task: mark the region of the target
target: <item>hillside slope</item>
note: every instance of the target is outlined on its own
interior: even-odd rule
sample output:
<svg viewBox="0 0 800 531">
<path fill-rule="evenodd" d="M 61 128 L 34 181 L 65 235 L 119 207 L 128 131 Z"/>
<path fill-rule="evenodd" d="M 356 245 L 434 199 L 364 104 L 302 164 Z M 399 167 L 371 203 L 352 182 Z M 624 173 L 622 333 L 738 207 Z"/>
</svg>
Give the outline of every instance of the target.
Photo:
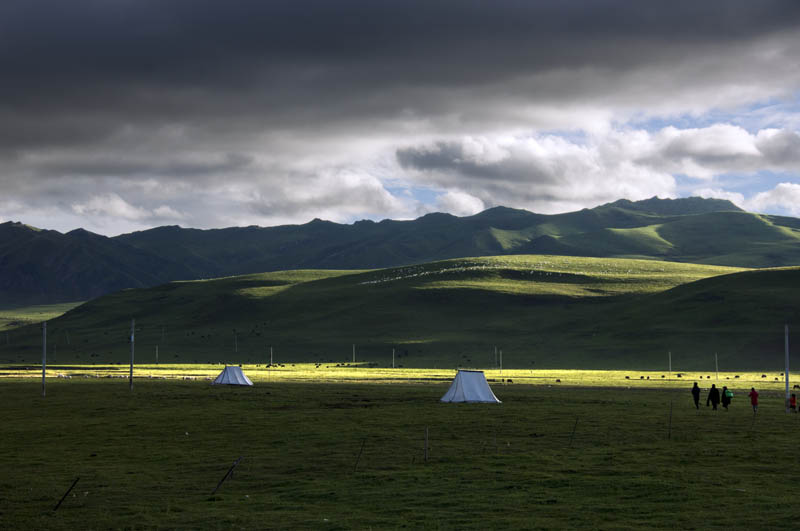
<svg viewBox="0 0 800 531">
<path fill-rule="evenodd" d="M 505 256 L 452 260 L 414 266 L 368 271 L 288 271 L 193 282 L 175 282 L 154 288 L 122 291 L 84 304 L 48 324 L 50 349 L 58 349 L 56 362 L 123 363 L 129 358 L 128 336 L 131 316 L 136 318 L 137 361 L 151 364 L 158 344 L 161 362 L 266 362 L 272 346 L 278 362 L 313 361 L 325 364 L 351 362 L 354 343 L 358 360 L 389 366 L 393 348 L 399 365 L 420 367 L 487 367 L 494 363 L 494 347 L 502 349 L 506 368 L 601 368 L 656 369 L 665 367 L 666 353 L 671 352 L 676 370 L 712 370 L 715 351 L 725 370 L 764 370 L 781 368 L 783 324 L 800 322 L 800 268 L 748 271 L 731 268 L 641 260 L 546 256 Z M 0 361 L 34 364 L 41 357 L 40 332 L 36 326 L 13 331 L 11 345 L 0 345 Z"/>
<path fill-rule="evenodd" d="M 183 268 L 173 263 L 119 241 L 94 234 L 80 229 L 63 234 L 56 231 L 40 230 L 17 223 L 0 223 L 0 307 L 46 302 L 81 301 L 126 288 L 151 286 L 183 276 Z"/>
<path fill-rule="evenodd" d="M 800 264 L 800 219 L 745 213 L 727 201 L 693 198 L 670 200 L 652 199 L 636 202 L 623 200 L 589 210 L 548 216 L 498 206 L 473 216 L 461 217 L 438 213 L 407 221 L 361 221 L 348 226 L 315 219 L 307 224 L 265 228 L 251 227 L 205 230 L 164 227 L 108 238 L 78 230 L 64 235 L 53 231 L 39 231 L 17 223 L 0 224 L 0 306 L 82 300 L 124 288 L 150 286 L 170 280 L 206 278 L 293 269 L 349 269 L 393 267 L 466 256 L 549 254 L 576 256 L 641 258 L 749 267 L 774 267 Z"/>
</svg>

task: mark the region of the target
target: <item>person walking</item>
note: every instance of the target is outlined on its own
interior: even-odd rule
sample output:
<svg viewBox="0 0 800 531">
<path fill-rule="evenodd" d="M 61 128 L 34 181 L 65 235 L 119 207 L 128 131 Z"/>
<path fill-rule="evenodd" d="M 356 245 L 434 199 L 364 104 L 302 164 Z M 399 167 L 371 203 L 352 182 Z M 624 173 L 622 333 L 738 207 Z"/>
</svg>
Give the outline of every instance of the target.
<svg viewBox="0 0 800 531">
<path fill-rule="evenodd" d="M 797 402 L 796 395 L 792 392 L 789 402 L 790 409 L 795 413 L 797 412 Z"/>
<path fill-rule="evenodd" d="M 694 384 L 691 390 L 691 391 L 696 409 L 699 410 L 699 406 L 700 396 L 701 391 L 696 381 Z"/>
<path fill-rule="evenodd" d="M 713 410 L 717 410 L 717 406 L 720 401 L 720 396 L 719 389 L 716 388 L 715 384 L 712 385 L 707 398 L 707 407 L 710 403 L 713 407 Z"/>
<path fill-rule="evenodd" d="M 728 407 L 732 401 L 733 395 L 732 391 L 727 388 L 727 386 L 723 386 L 721 394 L 721 403 L 727 412 L 728 411 Z"/>
<path fill-rule="evenodd" d="M 758 409 L 758 393 L 755 389 L 751 387 L 751 392 L 747 395 L 751 398 L 751 403 L 754 413 L 756 413 Z"/>
</svg>

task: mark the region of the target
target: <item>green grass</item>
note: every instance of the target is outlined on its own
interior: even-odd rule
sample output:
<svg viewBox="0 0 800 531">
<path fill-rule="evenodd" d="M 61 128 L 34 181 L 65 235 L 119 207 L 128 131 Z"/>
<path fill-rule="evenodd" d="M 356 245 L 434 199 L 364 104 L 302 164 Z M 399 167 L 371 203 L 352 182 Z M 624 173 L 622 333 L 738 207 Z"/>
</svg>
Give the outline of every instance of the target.
<svg viewBox="0 0 800 531">
<path fill-rule="evenodd" d="M 8 309 L 0 309 L 0 332 L 7 331 L 24 326 L 54 319 L 83 303 L 81 302 L 66 303 L 32 306 Z"/>
<path fill-rule="evenodd" d="M 137 350 L 141 359 L 154 362 L 156 345 L 162 362 L 187 363 L 227 362 L 252 363 L 264 362 L 271 346 L 292 362 L 333 362 L 351 359 L 352 345 L 357 344 L 358 357 L 384 367 L 390 365 L 392 348 L 396 350 L 397 364 L 407 367 L 447 367 L 485 365 L 496 347 L 505 351 L 507 368 L 661 368 L 666 351 L 671 350 L 670 338 L 641 352 L 635 342 L 606 335 L 625 323 L 614 323 L 613 316 L 637 306 L 647 307 L 649 298 L 680 285 L 741 270 L 736 268 L 641 260 L 526 255 L 461 259 L 373 271 L 295 271 L 258 274 L 204 281 L 176 282 L 145 290 L 127 290 L 88 302 L 48 324 L 50 358 L 59 363 L 117 363 L 127 360 L 131 318 L 136 318 Z M 6 345 L 0 344 L 0 362 L 29 363 L 41 359 L 41 334 L 37 327 L 19 330 Z M 598 334 L 598 321 L 611 321 Z M 729 363 L 727 368 L 748 368 Z"/>
<path fill-rule="evenodd" d="M 438 403 L 448 383 L 375 385 L 271 382 L 258 379 L 254 388 L 219 388 L 197 381 L 137 380 L 131 394 L 125 381 L 84 379 L 51 381 L 44 399 L 35 380 L 6 378 L 0 387 L 5 419 L 0 425 L 0 526 L 6 529 L 199 529 L 350 529 L 387 528 L 490 529 L 495 528 L 560 529 L 792 528 L 800 515 L 792 488 L 799 416 L 783 413 L 781 393 L 762 390 L 761 408 L 755 420 L 745 397 L 738 392 L 730 411 L 693 410 L 686 381 L 683 389 L 597 388 L 494 384 L 500 405 L 462 405 Z M 211 492 L 237 457 L 244 456 L 231 479 L 212 497 Z M 56 513 L 52 508 L 77 476 L 80 482 Z M 429 434 L 429 461 L 424 462 L 423 443 L 426 426 Z"/>
</svg>

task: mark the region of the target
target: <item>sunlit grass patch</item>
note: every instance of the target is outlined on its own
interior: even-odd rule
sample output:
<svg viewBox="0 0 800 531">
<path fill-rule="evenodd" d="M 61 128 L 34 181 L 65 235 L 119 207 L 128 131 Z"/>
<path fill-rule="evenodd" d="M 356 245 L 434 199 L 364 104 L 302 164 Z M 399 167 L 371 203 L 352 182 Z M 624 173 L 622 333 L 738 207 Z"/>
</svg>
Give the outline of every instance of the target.
<svg viewBox="0 0 800 531">
<path fill-rule="evenodd" d="M 9 330 L 23 326 L 53 319 L 84 303 L 82 302 L 63 303 L 23 307 L 11 309 L 0 310 L 0 331 Z"/>
</svg>

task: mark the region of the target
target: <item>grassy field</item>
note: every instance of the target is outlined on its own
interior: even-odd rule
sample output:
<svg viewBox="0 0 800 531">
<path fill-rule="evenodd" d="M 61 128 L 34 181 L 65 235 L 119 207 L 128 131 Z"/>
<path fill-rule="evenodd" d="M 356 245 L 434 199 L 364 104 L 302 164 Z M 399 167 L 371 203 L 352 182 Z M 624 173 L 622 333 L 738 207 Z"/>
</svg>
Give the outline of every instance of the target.
<svg viewBox="0 0 800 531">
<path fill-rule="evenodd" d="M 590 373 L 559 374 L 583 385 L 555 385 L 549 372 L 539 385 L 517 384 L 492 383 L 502 405 L 439 404 L 449 382 L 379 384 L 381 371 L 371 383 L 299 381 L 314 368 L 295 367 L 296 374 L 245 368 L 257 384 L 251 388 L 212 387 L 205 381 L 137 379 L 132 393 L 124 381 L 88 378 L 52 379 L 45 399 L 35 378 L 0 379 L 4 418 L 0 426 L 0 527 L 7 529 L 282 529 L 416 529 L 563 528 L 567 529 L 792 528 L 800 515 L 793 488 L 800 415 L 784 413 L 782 391 L 760 386 L 762 401 L 756 417 L 739 386 L 730 411 L 694 410 L 686 382 L 627 381 L 622 373 L 605 376 L 613 387 L 588 387 Z M 211 492 L 238 457 L 243 457 L 233 476 L 212 497 Z M 76 477 L 80 481 L 56 512 L 53 508 Z M 446 378 L 447 372 L 403 373 L 408 376 Z M 158 367 L 181 377 L 192 367 Z M 339 376 L 362 374 L 368 369 L 345 368 Z M 216 372 L 218 368 L 198 368 L 198 377 Z M 427 462 L 423 444 L 426 428 L 430 441 Z M 742 375 L 736 385 L 747 388 L 749 376 Z"/>
<path fill-rule="evenodd" d="M 785 384 L 783 372 L 702 372 L 690 371 L 571 370 L 488 369 L 478 368 L 484 372 L 488 381 L 506 386 L 516 384 L 547 385 L 563 387 L 613 387 L 667 389 L 684 389 L 694 381 L 743 390 L 754 386 L 761 389 L 782 390 Z M 276 361 L 275 365 L 247 364 L 240 365 L 247 376 L 255 383 L 309 383 L 324 384 L 343 383 L 366 384 L 417 384 L 433 382 L 451 382 L 457 371 L 452 369 L 376 368 L 367 363 L 311 364 L 281 364 Z M 161 380 L 212 381 L 225 367 L 219 364 L 136 364 L 134 368 L 134 382 L 156 379 Z M 47 382 L 63 379 L 125 379 L 128 386 L 129 365 L 65 365 L 49 364 L 47 368 Z M 0 365 L 0 379 L 41 379 L 41 365 Z M 800 376 L 790 372 L 790 379 L 793 384 Z"/>
<path fill-rule="evenodd" d="M 71 303 L 65 303 L 35 306 L 31 306 L 9 309 L 0 309 L 0 332 L 7 332 L 13 329 L 24 326 L 54 319 L 62 315 L 66 312 L 82 304 L 82 302 L 73 302 Z"/>
<path fill-rule="evenodd" d="M 705 370 L 716 349 L 727 368 L 770 368 L 751 349 L 752 337 L 743 337 L 740 321 L 731 326 L 692 320 L 690 342 L 684 332 L 688 324 L 674 319 L 672 326 L 654 335 L 647 329 L 660 324 L 661 316 L 652 312 L 652 304 L 670 320 L 672 308 L 655 298 L 674 288 L 743 270 L 732 268 L 652 261 L 531 255 L 464 259 L 373 271 L 291 271 L 190 282 L 176 282 L 146 290 L 128 290 L 93 300 L 48 323 L 50 358 L 63 363 L 121 363 L 127 359 L 131 317 L 136 317 L 137 351 L 142 360 L 155 361 L 156 345 L 163 363 L 264 363 L 272 346 L 285 361 L 331 363 L 352 359 L 352 344 L 356 344 L 358 358 L 385 367 L 390 365 L 392 348 L 396 351 L 397 364 L 406 367 L 486 366 L 494 357 L 494 348 L 503 349 L 506 368 L 624 368 L 653 369 L 661 366 L 668 350 L 686 362 L 685 368 Z M 748 299 L 747 304 L 760 304 L 759 312 L 748 312 L 749 328 L 761 350 L 771 350 L 768 340 L 776 337 L 780 359 L 780 330 L 784 315 L 776 318 L 770 307 L 786 303 L 800 316 L 791 282 L 788 289 L 767 290 L 764 300 Z M 32 363 L 41 357 L 41 334 L 38 327 L 28 327 L 12 332 L 10 341 L 0 342 L 0 362 Z M 701 304 L 704 316 L 711 317 L 737 310 L 732 304 L 705 300 Z M 634 324 L 643 316 L 653 316 L 651 323 Z M 727 288 L 736 293 L 744 286 L 732 285 Z M 693 368 L 687 364 L 701 359 Z"/>
</svg>

